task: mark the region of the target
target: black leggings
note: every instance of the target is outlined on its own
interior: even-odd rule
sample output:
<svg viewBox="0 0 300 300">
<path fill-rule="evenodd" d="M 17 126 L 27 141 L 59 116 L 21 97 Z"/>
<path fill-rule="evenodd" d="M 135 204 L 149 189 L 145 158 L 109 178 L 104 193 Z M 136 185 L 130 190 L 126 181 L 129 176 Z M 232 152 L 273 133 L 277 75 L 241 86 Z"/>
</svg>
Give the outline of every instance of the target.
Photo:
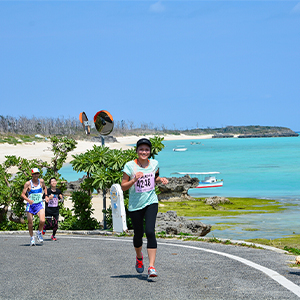
<svg viewBox="0 0 300 300">
<path fill-rule="evenodd" d="M 133 225 L 134 231 L 133 243 L 135 248 L 138 248 L 142 246 L 143 242 L 142 237 L 143 239 L 144 230 L 143 221 L 145 217 L 145 231 L 147 239 L 147 248 L 152 249 L 157 249 L 157 243 L 155 235 L 155 226 L 156 218 L 158 210 L 158 203 L 153 204 L 149 205 L 144 208 L 140 210 L 129 212 L 131 220 Z"/>
<path fill-rule="evenodd" d="M 53 236 L 55 235 L 57 230 L 58 230 L 58 224 L 59 214 L 56 215 L 48 216 L 45 217 L 46 220 L 45 221 L 44 229 L 43 227 L 44 230 L 53 229 Z"/>
</svg>

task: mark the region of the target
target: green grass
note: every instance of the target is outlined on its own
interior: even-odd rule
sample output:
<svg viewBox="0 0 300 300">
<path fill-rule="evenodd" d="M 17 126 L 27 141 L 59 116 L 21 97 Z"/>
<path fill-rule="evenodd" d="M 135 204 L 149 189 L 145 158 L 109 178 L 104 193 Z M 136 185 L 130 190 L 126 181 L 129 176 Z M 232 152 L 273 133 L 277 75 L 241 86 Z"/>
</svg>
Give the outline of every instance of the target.
<svg viewBox="0 0 300 300">
<path fill-rule="evenodd" d="M 214 237 L 206 239 L 208 238 L 206 238 L 195 236 L 186 236 L 186 234 L 180 233 L 181 234 L 175 236 L 173 235 L 166 235 L 166 233 L 164 232 L 157 232 L 156 235 L 157 238 L 161 238 L 168 239 L 166 238 L 173 239 L 179 239 L 185 241 L 195 241 L 211 243 L 220 243 L 226 245 L 233 245 L 251 248 L 263 249 L 262 247 L 254 245 L 255 244 L 237 243 L 233 242 L 230 240 L 221 240 L 217 238 Z"/>
<path fill-rule="evenodd" d="M 290 252 L 296 255 L 300 255 L 300 236 L 299 234 L 297 235 L 287 236 L 282 238 L 270 240 L 266 239 L 249 239 L 245 241 L 261 244 L 271 246 L 285 250 Z"/>
<path fill-rule="evenodd" d="M 7 135 L 3 136 L 0 136 L 0 143 L 5 143 L 17 145 L 15 144 L 21 144 L 26 142 L 39 141 L 43 140 L 45 139 L 36 138 L 35 136 L 23 135 Z"/>
<path fill-rule="evenodd" d="M 292 248 L 292 247 L 285 246 L 284 249 L 285 250 L 295 255 L 300 255 L 300 249 L 296 248 Z"/>
<path fill-rule="evenodd" d="M 176 211 L 178 216 L 194 217 L 198 217 L 227 216 L 234 216 L 247 214 L 270 213 L 274 213 L 279 212 L 284 210 L 285 208 L 282 203 L 274 200 L 259 199 L 251 198 L 228 198 L 233 204 L 220 204 L 219 209 L 215 209 L 211 206 L 204 203 L 201 198 L 196 200 L 190 200 L 178 202 L 172 202 L 162 201 L 159 203 L 164 204 L 159 206 L 159 211 L 164 213 L 170 210 Z"/>
<path fill-rule="evenodd" d="M 300 268 L 298 264 L 294 263 L 293 264 L 289 264 L 289 267 L 294 268 Z"/>
<path fill-rule="evenodd" d="M 225 224 L 226 225 L 212 225 L 211 231 L 216 230 L 224 230 L 228 229 L 233 228 L 233 225 L 229 225 Z"/>
</svg>

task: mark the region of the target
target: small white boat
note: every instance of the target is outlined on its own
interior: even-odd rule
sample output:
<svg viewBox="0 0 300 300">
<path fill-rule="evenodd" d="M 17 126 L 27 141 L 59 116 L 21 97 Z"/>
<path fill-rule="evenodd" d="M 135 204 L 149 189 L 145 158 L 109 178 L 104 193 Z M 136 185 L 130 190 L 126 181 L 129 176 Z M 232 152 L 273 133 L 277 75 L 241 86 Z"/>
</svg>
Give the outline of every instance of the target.
<svg viewBox="0 0 300 300">
<path fill-rule="evenodd" d="M 217 179 L 215 175 L 220 174 L 220 172 L 175 172 L 171 174 L 185 175 L 189 175 L 192 177 L 197 177 L 199 180 L 199 185 L 195 188 L 205 188 L 222 187 L 223 185 L 223 179 Z"/>
<path fill-rule="evenodd" d="M 174 148 L 173 151 L 180 152 L 187 151 L 187 148 Z"/>
<path fill-rule="evenodd" d="M 175 148 L 173 148 L 173 151 L 180 152 L 187 151 L 187 149 L 184 145 L 182 146 L 180 145 Z"/>
</svg>

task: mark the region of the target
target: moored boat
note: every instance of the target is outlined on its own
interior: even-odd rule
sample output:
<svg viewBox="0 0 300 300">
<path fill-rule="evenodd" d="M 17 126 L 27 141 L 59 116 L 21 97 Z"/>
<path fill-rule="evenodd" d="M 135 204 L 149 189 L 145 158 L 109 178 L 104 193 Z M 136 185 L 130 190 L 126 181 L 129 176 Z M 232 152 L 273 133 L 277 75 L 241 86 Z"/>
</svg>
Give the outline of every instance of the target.
<svg viewBox="0 0 300 300">
<path fill-rule="evenodd" d="M 173 151 L 180 152 L 188 151 L 187 150 L 187 148 L 183 145 L 179 145 L 175 148 L 173 148 Z"/>
<path fill-rule="evenodd" d="M 187 148 L 174 148 L 173 151 L 180 152 L 188 151 L 187 150 Z"/>
</svg>

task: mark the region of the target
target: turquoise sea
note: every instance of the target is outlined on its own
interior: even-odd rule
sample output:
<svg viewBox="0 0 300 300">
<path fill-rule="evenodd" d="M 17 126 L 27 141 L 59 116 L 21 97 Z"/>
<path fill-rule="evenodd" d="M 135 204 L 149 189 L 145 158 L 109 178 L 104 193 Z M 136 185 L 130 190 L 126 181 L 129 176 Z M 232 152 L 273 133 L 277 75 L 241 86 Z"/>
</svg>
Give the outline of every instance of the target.
<svg viewBox="0 0 300 300">
<path fill-rule="evenodd" d="M 213 225 L 220 223 L 240 223 L 240 225 L 222 231 L 214 230 L 207 235 L 222 238 L 240 239 L 257 238 L 277 238 L 287 235 L 300 234 L 300 137 L 284 137 L 280 138 L 258 138 L 240 139 L 236 138 L 196 140 L 164 141 L 165 149 L 157 156 L 160 166 L 160 176 L 170 177 L 172 172 L 204 172 L 217 171 L 222 173 L 217 177 L 224 180 L 224 186 L 220 188 L 198 189 L 189 190 L 189 195 L 201 197 L 217 196 L 234 197 L 248 197 L 274 199 L 278 200 L 284 204 L 292 204 L 296 206 L 287 206 L 286 210 L 280 213 L 272 214 L 257 214 L 226 218 L 208 217 L 199 217 L 202 222 Z M 73 171 L 69 164 L 62 168 L 61 173 L 68 181 L 75 180 L 81 175 Z M 172 149 L 180 145 L 189 148 L 184 152 L 174 152 Z"/>
<path fill-rule="evenodd" d="M 220 188 L 207 189 L 203 190 L 195 189 L 189 194 L 200 196 L 212 196 L 217 195 L 231 197 L 247 197 L 281 199 L 300 199 L 300 137 L 290 137 L 286 138 L 256 138 L 243 139 L 241 138 L 196 140 L 192 141 L 202 143 L 191 145 L 192 140 L 180 141 L 164 141 L 165 148 L 157 157 L 160 164 L 160 175 L 169 177 L 171 173 L 176 171 L 185 172 L 201 172 L 218 171 L 222 173 L 217 177 L 224 180 L 224 186 Z M 180 145 L 184 146 L 189 149 L 184 152 L 174 152 L 173 148 Z"/>
</svg>

